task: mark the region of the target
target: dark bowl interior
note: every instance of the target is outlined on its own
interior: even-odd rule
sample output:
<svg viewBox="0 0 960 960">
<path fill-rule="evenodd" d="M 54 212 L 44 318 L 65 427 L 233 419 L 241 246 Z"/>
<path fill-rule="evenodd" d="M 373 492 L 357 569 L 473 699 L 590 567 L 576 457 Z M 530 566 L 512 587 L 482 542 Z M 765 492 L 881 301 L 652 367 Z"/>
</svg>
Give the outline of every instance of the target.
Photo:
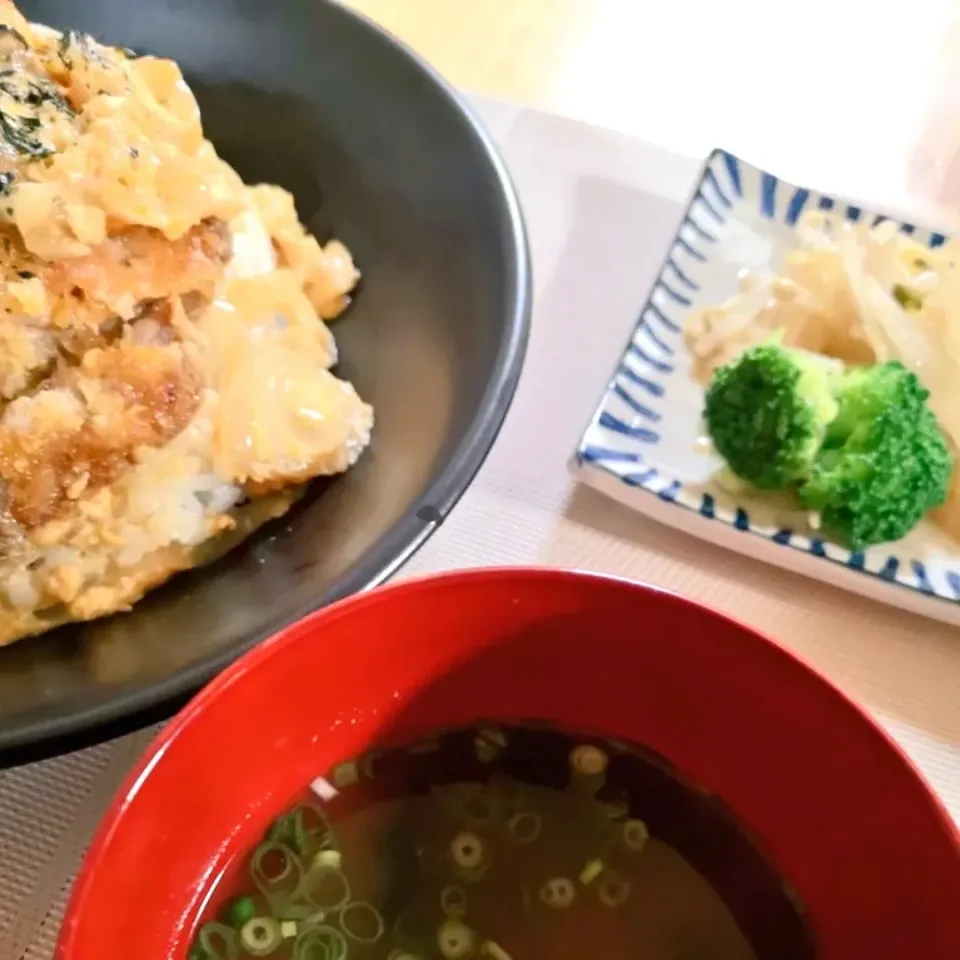
<svg viewBox="0 0 960 960">
<path fill-rule="evenodd" d="M 142 4 L 121 0 L 25 0 L 19 6 L 31 20 L 88 31 L 100 39 L 176 59 L 199 98 L 208 137 L 247 180 L 277 182 L 294 193 L 301 217 L 321 239 L 335 234 L 352 249 L 365 278 L 354 304 L 333 328 L 342 353 L 339 370 L 377 410 L 373 447 L 345 477 L 317 484 L 294 512 L 212 566 L 180 577 L 143 600 L 130 614 L 29 639 L 0 651 L 0 762 L 16 762 L 114 734 L 165 713 L 248 647 L 305 612 L 386 578 L 438 526 L 479 467 L 504 417 L 519 375 L 528 326 L 529 277 L 522 221 L 510 184 L 485 135 L 443 82 L 388 36 L 339 6 L 319 0 L 156 0 Z"/>
</svg>

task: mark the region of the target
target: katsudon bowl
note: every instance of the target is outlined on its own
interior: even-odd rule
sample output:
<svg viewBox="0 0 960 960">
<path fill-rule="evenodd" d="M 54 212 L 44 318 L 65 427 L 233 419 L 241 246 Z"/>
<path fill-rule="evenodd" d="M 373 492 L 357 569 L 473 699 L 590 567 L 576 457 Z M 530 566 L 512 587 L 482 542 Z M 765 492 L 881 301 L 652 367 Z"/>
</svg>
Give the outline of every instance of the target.
<svg viewBox="0 0 960 960">
<path fill-rule="evenodd" d="M 446 84 L 389 35 L 332 2 L 300 0 L 280 5 L 262 0 L 208 0 L 200 5 L 164 0 L 143 7 L 114 0 L 79 0 L 70 4 L 25 0 L 17 5 L 29 21 L 81 32 L 135 53 L 166 57 L 178 63 L 201 108 L 205 135 L 245 182 L 277 184 L 293 194 L 299 219 L 322 244 L 334 238 L 348 248 L 362 275 L 347 310 L 331 324 L 339 360 L 333 371 L 373 407 L 375 422 L 369 446 L 345 474 L 313 482 L 292 509 L 213 561 L 180 574 L 117 615 L 59 627 L 0 648 L 0 762 L 12 763 L 80 746 L 161 718 L 246 649 L 309 611 L 387 578 L 440 525 L 481 464 L 504 418 L 519 376 L 528 328 L 530 297 L 528 257 L 521 214 L 509 179 L 485 132 Z"/>
</svg>

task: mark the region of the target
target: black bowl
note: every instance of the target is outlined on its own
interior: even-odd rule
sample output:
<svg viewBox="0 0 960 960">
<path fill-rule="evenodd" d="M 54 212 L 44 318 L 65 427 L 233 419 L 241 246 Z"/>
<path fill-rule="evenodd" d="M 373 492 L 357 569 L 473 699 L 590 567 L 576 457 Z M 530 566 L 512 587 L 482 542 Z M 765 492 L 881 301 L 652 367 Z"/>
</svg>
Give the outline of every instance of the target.
<svg viewBox="0 0 960 960">
<path fill-rule="evenodd" d="M 199 98 L 209 138 L 247 180 L 277 182 L 294 193 L 301 217 L 321 239 L 334 234 L 350 246 L 365 277 L 354 304 L 334 328 L 342 358 L 339 369 L 376 408 L 377 422 L 372 447 L 351 473 L 316 487 L 290 515 L 210 567 L 183 575 L 141 601 L 131 613 L 21 641 L 0 651 L 0 763 L 14 763 L 93 742 L 160 718 L 247 648 L 313 609 L 385 579 L 435 531 L 479 468 L 505 416 L 519 376 L 529 324 L 530 280 L 524 229 L 515 193 L 489 139 L 448 86 L 406 49 L 362 18 L 323 0 L 70 0 L 23 0 L 21 10 L 34 21 L 87 31 L 101 40 L 176 59 Z"/>
</svg>

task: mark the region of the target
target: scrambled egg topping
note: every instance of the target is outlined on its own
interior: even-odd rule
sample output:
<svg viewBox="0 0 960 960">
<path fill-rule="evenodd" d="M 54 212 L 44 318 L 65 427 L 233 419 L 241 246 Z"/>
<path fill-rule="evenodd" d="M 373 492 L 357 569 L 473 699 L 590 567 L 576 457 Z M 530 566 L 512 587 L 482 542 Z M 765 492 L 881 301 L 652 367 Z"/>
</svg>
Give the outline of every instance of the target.
<svg viewBox="0 0 960 960">
<path fill-rule="evenodd" d="M 329 370 L 336 360 L 336 346 L 324 322 L 341 314 L 359 277 L 347 249 L 335 240 L 323 246 L 300 225 L 291 196 L 277 186 L 246 186 L 203 135 L 198 106 L 175 63 L 99 44 L 88 36 L 29 24 L 9 0 L 0 0 L 0 585 L 0 643 L 70 620 L 85 619 L 125 607 L 169 574 L 198 562 L 198 545 L 233 528 L 250 532 L 241 515 L 260 497 L 256 517 L 265 518 L 286 509 L 304 480 L 352 466 L 369 440 L 373 411 Z"/>
</svg>

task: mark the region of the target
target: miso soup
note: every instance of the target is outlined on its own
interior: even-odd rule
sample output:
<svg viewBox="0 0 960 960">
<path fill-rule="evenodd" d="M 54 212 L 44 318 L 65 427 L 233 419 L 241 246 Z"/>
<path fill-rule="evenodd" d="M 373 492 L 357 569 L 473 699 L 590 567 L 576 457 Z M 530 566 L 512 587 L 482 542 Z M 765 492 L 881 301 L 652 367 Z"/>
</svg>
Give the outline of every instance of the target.
<svg viewBox="0 0 960 960">
<path fill-rule="evenodd" d="M 194 938 L 189 960 L 242 960 L 253 956 L 284 960 L 585 960 L 809 960 L 816 955 L 800 904 L 727 808 L 717 799 L 687 783 L 661 759 L 643 750 L 597 738 L 570 736 L 538 723 L 517 727 L 483 724 L 345 763 L 313 783 L 300 802 L 275 821 L 259 846 L 228 872 Z"/>
</svg>

